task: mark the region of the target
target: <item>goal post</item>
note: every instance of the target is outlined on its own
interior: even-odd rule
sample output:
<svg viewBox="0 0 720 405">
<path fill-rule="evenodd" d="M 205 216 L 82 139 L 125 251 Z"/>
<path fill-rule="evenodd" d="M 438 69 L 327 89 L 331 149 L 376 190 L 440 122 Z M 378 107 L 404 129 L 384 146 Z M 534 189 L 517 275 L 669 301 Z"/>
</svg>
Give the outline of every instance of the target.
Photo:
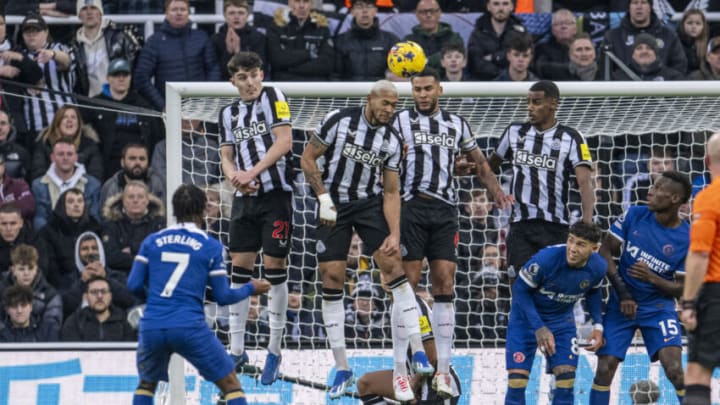
<svg viewBox="0 0 720 405">
<path fill-rule="evenodd" d="M 714 81 L 674 82 L 557 82 L 560 92 L 558 121 L 583 133 L 601 167 L 596 171 L 599 181 L 598 190 L 616 193 L 611 201 L 598 201 L 596 216 L 607 227 L 629 176 L 647 169 L 650 154 L 657 146 L 666 151 L 675 169 L 686 173 L 693 179 L 703 174 L 704 143 L 710 133 L 720 130 L 720 83 Z M 507 224 L 508 215 L 474 200 L 479 185 L 467 177 L 457 183 L 463 197 L 459 203 L 460 247 L 466 255 L 459 258 L 456 294 L 458 321 L 455 347 L 465 349 L 495 347 L 504 348 L 503 317 L 509 307 L 507 279 L 500 278 L 498 289 L 506 292 L 491 300 L 476 288 L 485 265 L 482 256 L 486 245 L 504 246 L 502 230 Z M 172 217 L 171 193 L 201 164 L 204 171 L 209 163 L 219 164 L 220 158 L 216 146 L 199 147 L 181 136 L 183 119 L 204 121 L 202 134 L 219 139 L 216 125 L 220 109 L 237 98 L 237 90 L 229 83 L 172 82 L 166 84 L 167 198 L 168 219 Z M 466 119 L 484 151 L 490 150 L 509 123 L 528 121 L 526 98 L 531 83 L 479 82 L 442 82 L 443 94 L 440 105 Z M 373 82 L 266 82 L 283 90 L 289 101 L 294 130 L 311 131 L 331 109 L 363 104 Z M 313 298 L 317 298 L 319 282 L 315 275 L 314 248 L 314 199 L 298 170 L 294 180 L 297 192 L 293 199 L 294 226 L 289 264 L 291 274 L 300 275 L 302 284 L 313 286 Z M 483 371 L 459 370 L 470 375 L 466 392 L 487 400 L 482 403 L 495 403 L 505 393 L 503 356 L 492 354 L 493 364 Z M 413 107 L 410 82 L 398 82 L 399 98 L 398 109 Z M 625 372 L 628 379 L 647 378 L 647 367 L 627 362 Z M 297 348 L 327 349 L 324 338 L 316 336 Z M 497 309 L 489 319 L 474 315 L 490 301 Z M 586 371 L 578 372 L 576 386 L 590 387 L 592 382 Z M 226 192 L 221 199 L 223 219 L 229 219 L 230 193 Z M 324 371 L 302 377 L 325 383 L 328 377 Z M 358 338 L 348 338 L 348 347 L 367 347 L 367 343 Z M 613 384 L 614 401 L 622 387 L 629 387 L 627 380 Z M 301 136 L 294 139 L 296 158 L 306 139 Z M 310 310 L 319 310 L 318 299 L 309 299 Z M 192 157 L 182 155 L 187 147 L 195 147 Z M 309 329 L 322 328 L 321 324 L 310 321 Z M 655 371 L 652 377 L 665 381 Z M 283 347 L 291 347 L 287 336 Z M 663 382 L 660 389 L 670 387 Z M 505 184 L 507 176 L 500 176 Z"/>
</svg>

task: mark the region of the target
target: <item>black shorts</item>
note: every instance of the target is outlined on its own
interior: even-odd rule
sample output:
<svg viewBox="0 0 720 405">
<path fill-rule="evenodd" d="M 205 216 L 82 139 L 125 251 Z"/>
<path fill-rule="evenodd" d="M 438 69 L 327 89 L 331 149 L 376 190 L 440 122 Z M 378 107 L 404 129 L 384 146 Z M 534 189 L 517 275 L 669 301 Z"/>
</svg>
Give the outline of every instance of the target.
<svg viewBox="0 0 720 405">
<path fill-rule="evenodd" d="M 337 215 L 336 225 L 330 227 L 320 224 L 317 229 L 317 238 L 316 249 L 318 262 L 322 262 L 342 260 L 347 260 L 353 229 L 357 232 L 364 245 L 363 251 L 372 254 L 378 249 L 389 234 L 389 229 L 383 211 L 383 201 L 381 196 L 353 201 L 336 205 Z"/>
<path fill-rule="evenodd" d="M 422 260 L 425 256 L 429 261 L 440 260 L 457 261 L 458 227 L 458 213 L 456 207 L 434 198 L 428 198 L 416 196 L 403 204 L 401 212 L 401 248 L 404 261 Z"/>
<path fill-rule="evenodd" d="M 283 258 L 287 256 L 290 248 L 290 237 L 292 230 L 292 222 L 291 193 L 283 190 L 276 190 L 257 197 L 242 196 L 233 198 L 229 235 L 230 239 L 229 246 L 230 253 L 257 252 L 262 248 L 264 253 L 269 256 Z"/>
<path fill-rule="evenodd" d="M 720 283 L 708 283 L 703 285 L 698 296 L 697 323 L 697 327 L 694 332 L 688 334 L 688 362 L 695 362 L 710 370 L 720 366 L 720 334 Z"/>
<path fill-rule="evenodd" d="M 517 273 L 522 266 L 535 254 L 541 249 L 548 246 L 557 244 L 566 243 L 569 229 L 568 225 L 550 222 L 538 219 L 532 219 L 515 222 L 510 224 L 509 231 L 506 241 L 508 270 L 512 269 Z"/>
</svg>

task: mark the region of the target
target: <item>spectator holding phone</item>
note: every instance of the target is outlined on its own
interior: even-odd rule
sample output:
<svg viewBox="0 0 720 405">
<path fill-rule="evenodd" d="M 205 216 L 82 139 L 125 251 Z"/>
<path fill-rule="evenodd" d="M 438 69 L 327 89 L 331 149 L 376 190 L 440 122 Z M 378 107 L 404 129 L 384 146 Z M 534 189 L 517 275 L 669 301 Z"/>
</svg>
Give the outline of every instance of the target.
<svg viewBox="0 0 720 405">
<path fill-rule="evenodd" d="M 62 292 L 64 313 L 66 318 L 79 308 L 87 305 L 83 297 L 87 287 L 87 282 L 91 279 L 98 277 L 104 278 L 108 281 L 113 298 L 112 300 L 114 305 L 126 310 L 136 304 L 136 299 L 126 288 L 126 275 L 122 272 L 107 268 L 105 262 L 105 253 L 99 236 L 93 232 L 88 231 L 81 234 L 75 242 L 75 258 L 77 269 L 77 276 L 69 289 Z"/>
</svg>

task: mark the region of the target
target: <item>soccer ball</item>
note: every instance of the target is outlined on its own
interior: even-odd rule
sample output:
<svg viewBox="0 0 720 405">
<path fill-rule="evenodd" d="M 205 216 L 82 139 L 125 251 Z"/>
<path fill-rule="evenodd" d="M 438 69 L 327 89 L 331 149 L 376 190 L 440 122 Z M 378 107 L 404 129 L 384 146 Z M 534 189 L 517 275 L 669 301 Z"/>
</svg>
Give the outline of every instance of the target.
<svg viewBox="0 0 720 405">
<path fill-rule="evenodd" d="M 426 65 L 427 59 L 421 46 L 415 42 L 411 41 L 397 42 L 389 51 L 387 59 L 387 64 L 390 71 L 400 77 L 409 77 L 422 71 Z"/>
</svg>

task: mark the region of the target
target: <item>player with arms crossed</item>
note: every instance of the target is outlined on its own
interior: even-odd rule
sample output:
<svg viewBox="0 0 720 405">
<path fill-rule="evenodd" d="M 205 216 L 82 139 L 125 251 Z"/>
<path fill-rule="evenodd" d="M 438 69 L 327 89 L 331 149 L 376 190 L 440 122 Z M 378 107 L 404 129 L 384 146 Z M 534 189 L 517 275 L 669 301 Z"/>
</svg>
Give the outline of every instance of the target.
<svg viewBox="0 0 720 405">
<path fill-rule="evenodd" d="M 512 162 L 513 173 L 510 190 L 515 200 L 506 244 L 509 276 L 514 279 L 517 270 L 534 254 L 543 247 L 564 242 L 568 235 L 569 214 L 567 207 L 571 178 L 575 176 L 581 198 L 582 222 L 591 223 L 594 212 L 595 195 L 591 181 L 592 161 L 588 146 L 580 132 L 557 121 L 556 116 L 560 96 L 557 84 L 545 80 L 534 83 L 530 88 L 527 99 L 529 122 L 510 124 L 503 134 L 495 151 L 489 158 L 490 167 L 494 170 L 505 160 Z"/>
<path fill-rule="evenodd" d="M 232 206 L 229 249 L 232 261 L 231 279 L 233 286 L 243 284 L 251 279 L 258 251 L 263 250 L 264 277 L 271 283 L 268 301 L 270 336 L 267 355 L 260 383 L 270 385 L 277 379 L 281 360 L 281 339 L 285 327 L 288 298 L 286 258 L 289 252 L 291 228 L 291 195 L 290 159 L 292 140 L 290 110 L 284 94 L 276 88 L 263 85 L 262 59 L 253 52 L 239 52 L 233 56 L 228 64 L 231 81 L 238 91 L 240 99 L 222 109 L 219 116 L 220 132 L 223 137 L 220 149 L 223 173 L 237 190 Z M 249 299 L 230 307 L 229 326 L 231 351 L 237 367 L 249 361 L 244 349 L 245 326 L 248 318 Z"/>
<path fill-rule="evenodd" d="M 680 218 L 679 210 L 690 198 L 692 187 L 686 175 L 675 171 L 665 171 L 655 182 L 648 192 L 646 206 L 633 206 L 612 224 L 599 252 L 608 261 L 608 278 L 614 287 L 609 299 L 603 323 L 607 344 L 597 351 L 598 363 L 590 397 L 590 405 L 608 404 L 610 399 L 610 386 L 619 362 L 623 361 L 637 329 L 641 331 L 648 354 L 652 361 L 660 360 L 666 375 L 674 386 L 681 404 L 684 393 L 683 373 L 681 360 L 682 348 L 681 335 L 674 298 L 680 296 L 683 286 L 682 282 L 677 280 L 677 275 L 684 272 L 684 263 L 689 243 L 689 224 Z M 620 257 L 619 268 L 615 263 L 613 257 Z"/>
<path fill-rule="evenodd" d="M 227 305 L 246 299 L 251 295 L 265 293 L 271 285 L 265 280 L 252 280 L 238 289 L 230 289 L 223 256 L 224 248 L 218 241 L 208 236 L 200 227 L 204 220 L 206 197 L 203 191 L 193 185 L 181 185 L 173 195 L 172 204 L 178 224 L 150 235 L 143 241 L 128 278 L 128 289 L 139 297 L 148 299 L 144 314 L 140 321 L 137 355 L 137 365 L 140 381 L 133 398 L 133 405 L 150 405 L 154 403 L 154 394 L 158 381 L 168 381 L 168 365 L 171 354 L 177 353 L 189 361 L 206 380 L 214 382 L 223 393 L 228 405 L 247 404 L 235 371 L 233 362 L 223 346 L 206 324 L 203 303 L 206 285 L 210 285 L 218 304 Z"/>
<path fill-rule="evenodd" d="M 402 142 L 399 136 L 390 125 L 398 99 L 397 91 L 392 82 L 381 80 L 374 83 L 364 107 L 351 107 L 330 112 L 322 121 L 303 152 L 301 163 L 306 180 L 317 195 L 319 206 L 316 250 L 322 282 L 322 312 L 329 343 L 334 355 L 337 372 L 330 393 L 331 398 L 339 398 L 353 382 L 353 374 L 349 366 L 345 349 L 343 291 L 345 279 L 347 256 L 354 227 L 386 278 L 393 297 L 394 304 L 391 315 L 394 367 L 393 385 L 396 399 L 407 402 L 414 398 L 406 365 L 406 352 L 409 341 L 413 354 L 413 366 L 419 374 L 432 374 L 434 370 L 427 360 L 422 344 L 414 293 L 404 273 L 400 251 L 400 207 L 399 176 Z M 322 176 L 316 160 L 322 155 L 325 159 Z"/>
<path fill-rule="evenodd" d="M 720 366 L 720 349 L 718 336 L 720 335 L 720 172 L 720 133 L 715 133 L 709 139 L 706 146 L 705 162 L 712 179 L 711 184 L 696 195 L 693 205 L 693 220 L 690 232 L 690 244 L 686 262 L 686 274 L 681 303 L 681 319 L 688 333 L 688 345 L 687 366 L 685 374 L 686 394 L 683 404 L 694 405 L 709 405 L 711 401 L 711 380 L 714 369 Z"/>
<path fill-rule="evenodd" d="M 498 205 L 503 208 L 510 208 L 513 201 L 512 196 L 505 195 L 478 146 L 468 124 L 462 117 L 439 108 L 438 102 L 443 90 L 440 84 L 440 74 L 434 69 L 428 67 L 411 78 L 411 86 L 415 107 L 398 113 L 393 125 L 400 134 L 408 148 L 401 175 L 403 205 L 401 213 L 401 250 L 403 257 L 403 267 L 410 283 L 414 288 L 418 284 L 421 274 L 423 257 L 427 257 L 430 267 L 430 278 L 434 303 L 432 324 L 437 352 L 437 372 L 432 383 L 439 395 L 449 397 L 453 394 L 449 369 L 455 321 L 453 302 L 454 282 L 457 258 L 456 245 L 458 232 L 457 209 L 457 193 L 454 186 L 453 172 L 457 155 L 464 152 L 474 164 L 477 176 L 490 191 Z"/>
<path fill-rule="evenodd" d="M 602 295 L 600 287 L 607 271 L 607 263 L 597 252 L 600 247 L 602 231 L 597 225 L 578 222 L 570 227 L 566 244 L 550 246 L 541 250 L 522 267 L 512 289 L 513 296 L 507 332 L 506 355 L 506 366 L 508 374 L 508 388 L 505 399 L 505 405 L 525 404 L 525 391 L 537 348 L 546 356 L 547 367 L 555 376 L 555 388 L 553 392 L 553 405 L 573 404 L 575 372 L 578 360 L 578 352 L 573 306 L 581 297 L 586 297 L 591 316 L 596 325 L 591 334 L 591 344 L 586 350 L 595 351 L 603 345 L 602 318 Z"/>
</svg>

